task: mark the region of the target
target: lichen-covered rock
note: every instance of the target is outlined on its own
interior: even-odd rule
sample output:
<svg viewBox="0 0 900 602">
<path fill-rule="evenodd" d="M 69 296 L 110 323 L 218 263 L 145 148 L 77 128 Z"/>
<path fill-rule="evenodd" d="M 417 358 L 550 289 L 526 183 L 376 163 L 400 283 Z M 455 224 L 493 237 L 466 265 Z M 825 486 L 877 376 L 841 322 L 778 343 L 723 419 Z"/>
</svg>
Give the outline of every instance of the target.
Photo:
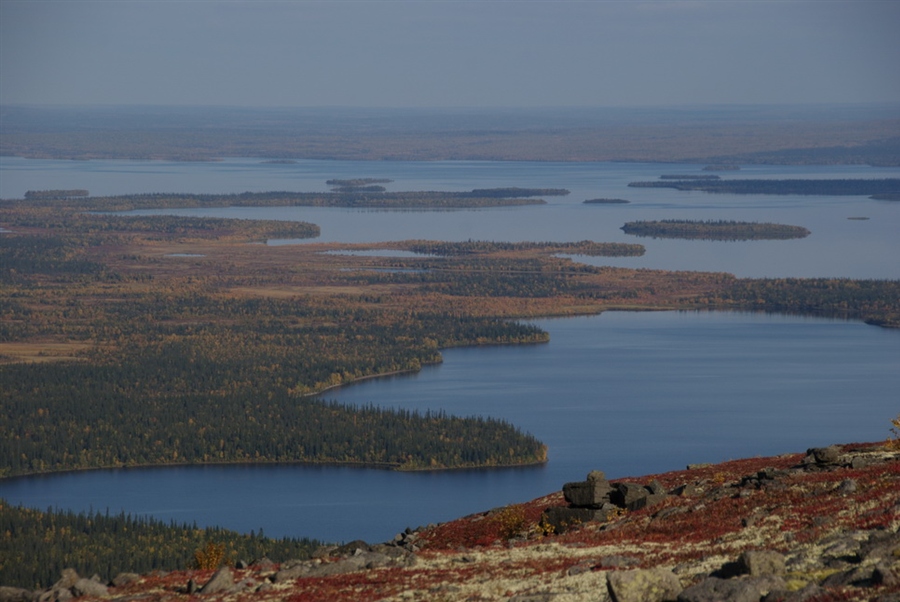
<svg viewBox="0 0 900 602">
<path fill-rule="evenodd" d="M 14 587 L 0 586 L 0 602 L 32 602 L 35 593 L 30 590 Z"/>
<path fill-rule="evenodd" d="M 124 572 L 119 574 L 111 580 L 111 584 L 115 587 L 122 587 L 129 584 L 140 580 L 141 576 L 138 573 Z"/>
<path fill-rule="evenodd" d="M 670 570 L 659 568 L 653 569 L 638 569 L 610 572 L 607 577 L 609 592 L 614 602 L 664 602 L 675 601 L 682 590 L 681 584 L 677 576 Z"/>
<path fill-rule="evenodd" d="M 752 576 L 771 575 L 784 575 L 785 571 L 785 557 L 781 553 L 769 550 L 747 550 L 742 553 L 738 560 L 738 565 L 742 572 Z"/>
<path fill-rule="evenodd" d="M 759 602 L 762 597 L 772 592 L 785 590 L 786 586 L 783 580 L 776 576 L 768 575 L 757 577 L 744 577 L 729 579 L 710 577 L 696 584 L 684 589 L 677 598 L 678 602 Z"/>
<path fill-rule="evenodd" d="M 97 597 L 107 595 L 108 591 L 107 586 L 90 579 L 81 578 L 71 587 L 72 593 L 76 596 L 88 596 Z"/>
</svg>

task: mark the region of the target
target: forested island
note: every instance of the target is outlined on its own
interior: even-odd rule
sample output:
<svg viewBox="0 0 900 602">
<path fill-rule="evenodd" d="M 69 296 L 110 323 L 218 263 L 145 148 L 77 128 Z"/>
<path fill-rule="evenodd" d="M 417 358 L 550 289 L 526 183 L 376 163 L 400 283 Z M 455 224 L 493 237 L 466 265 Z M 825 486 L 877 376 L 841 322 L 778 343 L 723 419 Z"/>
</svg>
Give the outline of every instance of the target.
<svg viewBox="0 0 900 602">
<path fill-rule="evenodd" d="M 612 198 L 598 198 L 594 199 L 589 199 L 582 202 L 585 204 L 628 204 L 630 201 L 624 199 Z"/>
<path fill-rule="evenodd" d="M 230 194 L 191 194 L 157 193 L 108 196 L 99 196 L 79 198 L 77 206 L 83 210 L 98 211 L 124 211 L 142 209 L 218 207 L 238 206 L 268 207 L 275 206 L 357 207 L 398 209 L 407 208 L 468 208 L 544 204 L 545 200 L 533 197 L 569 194 L 565 189 L 537 189 L 515 188 L 481 189 L 467 192 L 419 191 L 385 192 L 382 187 L 359 186 L 351 185 L 335 185 L 339 189 L 329 192 L 293 192 L 287 191 L 249 192 Z M 28 199 L 35 206 L 59 206 L 61 201 L 74 200 L 74 196 L 57 194 L 64 191 L 47 191 L 53 194 L 32 194 Z"/>
<path fill-rule="evenodd" d="M 714 179 L 688 180 L 682 179 L 655 181 L 642 181 L 629 183 L 628 187 L 653 188 L 671 188 L 687 191 L 699 191 L 723 194 L 803 195 L 840 196 L 855 195 L 863 196 L 882 195 L 900 195 L 900 178 L 884 178 L 882 179 L 736 179 L 730 180 Z"/>
<path fill-rule="evenodd" d="M 638 221 L 626 223 L 621 229 L 627 234 L 645 237 L 724 241 L 761 240 L 781 240 L 803 238 L 809 235 L 810 231 L 802 227 L 782 224 L 717 220 L 696 221 L 688 220 L 660 220 L 658 221 Z"/>
<path fill-rule="evenodd" d="M 280 247 L 247 244 L 271 236 L 316 236 L 316 225 L 297 222 L 89 213 L 98 208 L 97 197 L 0 201 L 0 427 L 0 476 L 100 467 L 237 462 L 325 462 L 380 466 L 410 470 L 521 465 L 545 462 L 548 452 L 538 439 L 505 422 L 479 418 L 342 406 L 309 395 L 362 378 L 407 371 L 441 360 L 440 349 L 462 345 L 531 344 L 548 341 L 545 331 L 509 319 L 591 313 L 611 309 L 758 309 L 846 316 L 885 326 L 900 325 L 900 283 L 892 281 L 737 279 L 730 275 L 598 267 L 577 263 L 562 255 L 639 255 L 643 246 L 604 242 L 402 241 L 362 245 L 313 243 Z M 326 253 L 387 248 L 417 252 L 415 257 L 380 257 Z M 188 195 L 115 197 L 119 203 L 192 198 Z"/>
</svg>

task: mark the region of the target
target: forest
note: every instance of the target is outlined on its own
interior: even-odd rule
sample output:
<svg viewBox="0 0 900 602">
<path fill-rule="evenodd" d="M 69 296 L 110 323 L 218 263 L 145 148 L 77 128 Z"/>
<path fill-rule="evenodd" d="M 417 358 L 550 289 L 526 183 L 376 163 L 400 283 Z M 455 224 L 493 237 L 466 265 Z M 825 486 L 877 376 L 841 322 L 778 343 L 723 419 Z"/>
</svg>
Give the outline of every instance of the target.
<svg viewBox="0 0 900 602">
<path fill-rule="evenodd" d="M 82 468 L 222 462 L 330 462 L 373 465 L 409 470 L 520 465 L 546 462 L 548 450 L 537 439 L 505 422 L 488 418 L 337 405 L 313 394 L 363 378 L 416 370 L 441 360 L 441 349 L 464 345 L 546 343 L 548 334 L 518 319 L 593 313 L 613 309 L 751 309 L 845 316 L 893 327 L 900 325 L 900 284 L 891 281 L 817 280 L 748 280 L 720 274 L 596 267 L 572 261 L 578 255 L 634 255 L 644 253 L 641 245 L 595 242 L 403 241 L 369 244 L 309 243 L 285 246 L 248 244 L 272 236 L 316 236 L 316 225 L 295 222 L 85 213 L 96 206 L 94 197 L 56 198 L 0 202 L 0 312 L 0 432 L 0 475 L 7 476 Z M 333 253 L 375 249 L 411 250 L 415 256 L 370 256 Z"/>
<path fill-rule="evenodd" d="M 275 562 L 308 558 L 321 543 L 307 538 L 266 538 L 262 531 L 242 534 L 215 527 L 199 528 L 195 525 L 168 523 L 148 517 L 138 517 L 123 513 L 112 515 L 107 511 L 76 512 L 49 508 L 45 511 L 13 506 L 0 498 L 0 584 L 28 589 L 47 587 L 59 578 L 59 567 L 71 567 L 84 576 L 99 575 L 106 583 L 122 572 L 149 573 L 153 571 L 185 570 L 196 565 L 198 551 L 202 553 L 211 545 L 221 547 L 226 561 L 232 564 L 239 560 L 250 562 L 266 557 Z"/>
<path fill-rule="evenodd" d="M 779 240 L 803 238 L 810 234 L 808 229 L 798 226 L 770 223 L 742 222 L 727 220 L 708 220 L 704 221 L 688 220 L 659 220 L 657 221 L 643 221 L 627 222 L 621 229 L 627 234 L 644 237 L 723 241 L 760 240 Z"/>
<path fill-rule="evenodd" d="M 98 211 L 126 211 L 144 209 L 250 206 L 256 207 L 287 206 L 402 208 L 466 208 L 544 204 L 545 200 L 533 197 L 569 194 L 566 189 L 535 189 L 515 188 L 483 189 L 466 192 L 416 191 L 384 192 L 382 187 L 346 185 L 329 192 L 294 192 L 288 191 L 248 192 L 229 194 L 198 194 L 156 193 L 108 196 L 78 197 L 59 194 L 71 191 L 28 191 L 30 207 L 47 206 L 61 207 L 60 201 L 70 200 L 81 210 Z M 1 200 L 0 208 L 13 201 Z"/>
<path fill-rule="evenodd" d="M 900 193 L 900 179 L 894 178 L 876 179 L 735 179 L 731 180 L 711 179 L 676 179 L 672 180 L 631 182 L 627 186 L 645 188 L 672 188 L 685 191 L 691 190 L 723 194 L 803 195 L 840 196 L 868 196 Z"/>
</svg>

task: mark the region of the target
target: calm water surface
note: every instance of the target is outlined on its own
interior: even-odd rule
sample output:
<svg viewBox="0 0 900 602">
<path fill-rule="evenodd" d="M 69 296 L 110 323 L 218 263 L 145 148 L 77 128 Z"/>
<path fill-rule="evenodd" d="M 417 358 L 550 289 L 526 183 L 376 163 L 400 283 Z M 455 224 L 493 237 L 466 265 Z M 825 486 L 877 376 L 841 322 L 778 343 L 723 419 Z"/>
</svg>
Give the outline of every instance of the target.
<svg viewBox="0 0 900 602">
<path fill-rule="evenodd" d="M 409 474 L 339 467 L 265 466 L 222 466 L 111 470 L 0 481 L 0 497 L 30 506 L 123 511 L 246 531 L 263 529 L 268 535 L 310 536 L 328 540 L 386 540 L 403 527 L 429 523 L 543 495 L 598 468 L 615 477 L 676 469 L 688 463 L 799 451 L 813 445 L 886 438 L 889 419 L 897 414 L 900 385 L 900 333 L 847 321 L 739 313 L 608 313 L 599 316 L 535 322 L 552 334 L 547 345 L 447 350 L 444 363 L 412 376 L 372 380 L 328 393 L 327 398 L 345 402 L 495 416 L 512 422 L 550 445 L 550 462 L 542 468 Z M 640 242 L 648 248 L 644 258 L 584 259 L 592 263 L 633 267 L 726 271 L 742 276 L 831 276 L 900 279 L 900 205 L 857 197 L 779 197 L 723 195 L 626 188 L 629 181 L 655 179 L 663 173 L 701 173 L 701 165 L 435 162 L 431 163 L 302 161 L 292 165 L 265 164 L 255 159 L 229 159 L 216 163 L 100 161 L 78 162 L 0 158 L 0 198 L 21 197 L 28 189 L 85 188 L 96 194 L 325 190 L 327 178 L 391 177 L 391 190 L 460 190 L 507 186 L 569 188 L 570 196 L 547 198 L 548 206 L 452 211 L 385 211 L 308 208 L 238 208 L 174 211 L 169 213 L 310 221 L 322 226 L 320 241 L 375 242 L 413 238 Z M 619 229 L 625 221 L 666 218 L 771 221 L 808 227 L 814 234 L 802 240 L 731 243 L 643 239 L 627 236 Z M 900 177 L 900 169 L 863 167 L 753 167 L 722 177 Z M 626 198 L 629 205 L 583 205 L 582 200 L 600 197 Z"/>
<path fill-rule="evenodd" d="M 743 313 L 609 312 L 599 316 L 536 321 L 552 335 L 547 345 L 447 350 L 444 364 L 427 368 L 417 375 L 368 381 L 328 393 L 326 397 L 344 402 L 422 409 L 439 408 L 461 415 L 487 415 L 505 418 L 549 444 L 551 461 L 544 467 L 512 470 L 411 473 L 331 467 L 273 466 L 197 467 L 114 470 L 0 481 L 0 495 L 12 502 L 42 508 L 111 509 L 246 531 L 263 528 L 270 535 L 305 535 L 324 539 L 386 541 L 399 530 L 533 498 L 557 490 L 567 481 L 583 479 L 588 470 L 603 469 L 613 478 L 683 468 L 686 463 L 800 451 L 812 445 L 885 439 L 890 418 L 897 414 L 897 392 L 900 388 L 900 333 L 848 321 Z"/>
<path fill-rule="evenodd" d="M 483 162 L 460 161 L 406 162 L 304 161 L 286 165 L 263 163 L 260 159 L 231 159 L 208 163 L 109 161 L 54 161 L 1 157 L 0 164 L 0 198 L 21 197 L 29 189 L 84 188 L 96 195 L 159 192 L 221 193 L 280 190 L 325 191 L 327 179 L 369 177 L 393 179 L 388 190 L 432 190 L 459 191 L 495 187 L 567 188 L 571 195 L 546 198 L 548 205 L 456 211 L 389 211 L 337 208 L 282 207 L 262 208 L 240 207 L 165 211 L 172 214 L 309 221 L 321 226 L 321 236 L 315 241 L 363 243 L 417 238 L 443 240 L 564 241 L 639 242 L 648 248 L 643 258 L 585 258 L 591 264 L 658 269 L 724 271 L 747 277 L 815 277 L 900 278 L 900 203 L 871 200 L 865 197 L 840 197 L 721 195 L 660 189 L 627 188 L 628 182 L 657 179 L 662 174 L 703 174 L 701 165 L 621 163 Z M 732 220 L 782 223 L 807 227 L 813 234 L 802 240 L 734 242 L 659 240 L 629 236 L 619 230 L 626 221 L 657 219 Z M 867 166 L 750 166 L 721 175 L 725 178 L 900 178 L 900 168 L 875 168 Z M 626 205 L 583 205 L 584 199 L 621 197 L 632 202 Z"/>
</svg>

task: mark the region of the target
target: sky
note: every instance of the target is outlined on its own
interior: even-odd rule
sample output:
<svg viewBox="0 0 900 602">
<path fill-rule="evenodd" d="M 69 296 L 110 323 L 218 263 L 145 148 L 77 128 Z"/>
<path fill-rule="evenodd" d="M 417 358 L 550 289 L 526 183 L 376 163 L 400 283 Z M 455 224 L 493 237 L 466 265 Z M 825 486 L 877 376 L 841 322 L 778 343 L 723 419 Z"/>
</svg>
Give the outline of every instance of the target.
<svg viewBox="0 0 900 602">
<path fill-rule="evenodd" d="M 900 0 L 662 0 L 658 1 L 564 0 L 283 0 L 279 1 L 161 0 L 0 0 L 0 104 L 103 105 L 194 105 L 308 107 L 612 107 L 728 104 L 899 103 L 900 97 Z"/>
</svg>

